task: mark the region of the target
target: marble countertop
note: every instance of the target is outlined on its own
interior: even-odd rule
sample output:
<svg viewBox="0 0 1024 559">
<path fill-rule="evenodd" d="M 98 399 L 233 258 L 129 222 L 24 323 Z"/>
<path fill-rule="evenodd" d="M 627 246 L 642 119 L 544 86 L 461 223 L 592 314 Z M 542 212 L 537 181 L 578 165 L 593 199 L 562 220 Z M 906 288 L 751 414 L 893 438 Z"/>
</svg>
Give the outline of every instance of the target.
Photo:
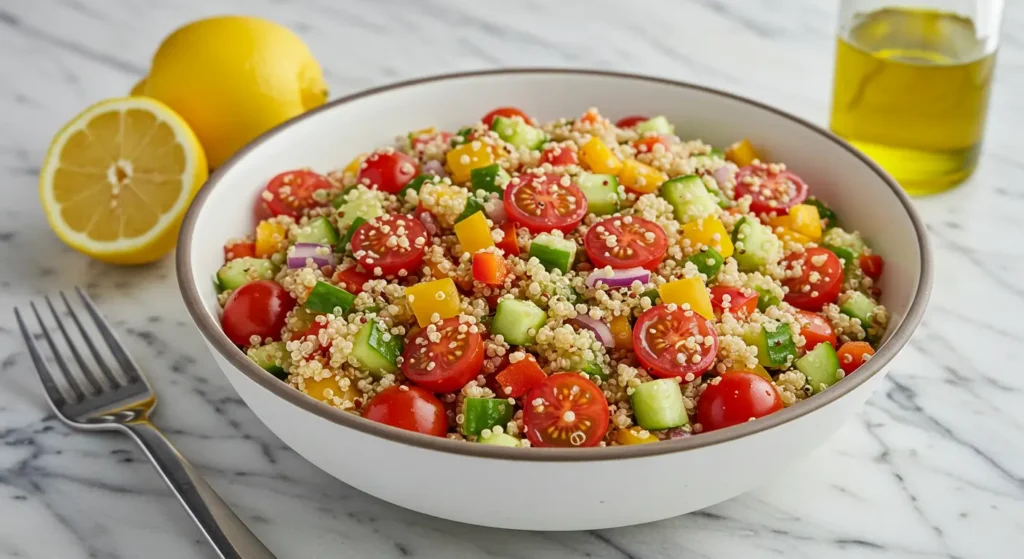
<svg viewBox="0 0 1024 559">
<path fill-rule="evenodd" d="M 244 406 L 209 357 L 178 296 L 172 258 L 150 267 L 123 269 L 96 263 L 64 247 L 49 230 L 38 203 L 35 181 L 50 137 L 62 123 L 94 100 L 124 94 L 144 72 L 161 37 L 188 20 L 217 13 L 244 12 L 276 19 L 301 33 L 325 68 L 334 96 L 406 78 L 459 70 L 513 66 L 556 66 L 612 69 L 701 82 L 768 102 L 816 122 L 826 123 L 831 83 L 835 2 L 709 0 L 624 2 L 531 0 L 518 2 L 209 0 L 149 1 L 36 0 L 0 3 L 0 245 L 0 556 L 56 559 L 213 557 L 210 549 L 142 454 L 126 437 L 75 434 L 58 422 L 46 407 L 10 310 L 44 294 L 84 283 L 126 339 L 162 398 L 156 421 L 269 547 L 284 557 L 589 557 L 612 558 L 781 556 L 815 558 L 907 557 L 1018 558 L 1024 545 L 1024 377 L 1014 351 L 1024 345 L 1024 242 L 1024 159 L 1019 140 L 1024 121 L 1024 4 L 1014 3 L 1007 15 L 981 165 L 972 179 L 956 191 L 916 201 L 934 241 L 936 280 L 929 310 L 913 340 L 893 363 L 890 374 L 861 412 L 787 478 L 767 480 L 763 488 L 700 512 L 639 527 L 579 533 L 522 533 L 471 527 L 411 513 L 360 493 L 316 469 L 282 444 Z"/>
</svg>

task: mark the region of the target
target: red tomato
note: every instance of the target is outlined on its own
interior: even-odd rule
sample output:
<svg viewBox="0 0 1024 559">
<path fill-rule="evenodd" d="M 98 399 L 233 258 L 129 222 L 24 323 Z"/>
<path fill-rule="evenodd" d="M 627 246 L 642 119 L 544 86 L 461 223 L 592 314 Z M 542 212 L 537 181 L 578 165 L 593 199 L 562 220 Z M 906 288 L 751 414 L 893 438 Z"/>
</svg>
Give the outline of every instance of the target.
<svg viewBox="0 0 1024 559">
<path fill-rule="evenodd" d="M 756 311 L 759 298 L 758 292 L 752 289 L 731 287 L 717 285 L 710 288 L 711 301 L 714 312 L 716 316 L 720 316 L 726 309 L 732 314 L 739 316 L 744 315 L 748 316 Z M 724 301 L 727 295 L 729 298 L 728 302 Z"/>
<path fill-rule="evenodd" d="M 718 382 L 708 384 L 698 400 L 696 408 L 697 421 L 702 425 L 704 433 L 743 423 L 752 419 L 760 418 L 783 409 L 784 405 L 780 395 L 771 382 L 754 373 L 743 371 L 732 371 L 721 376 Z"/>
<path fill-rule="evenodd" d="M 360 270 L 355 266 L 351 266 L 343 269 L 337 270 L 331 280 L 350 293 L 357 295 L 363 291 L 363 285 L 368 281 L 373 279 L 372 275 Z"/>
<path fill-rule="evenodd" d="M 281 173 L 271 179 L 267 185 L 262 199 L 266 208 L 275 216 L 284 215 L 299 217 L 304 209 L 323 205 L 314 198 L 314 193 L 321 190 L 330 190 L 334 187 L 327 178 L 312 171 L 300 169 Z"/>
<path fill-rule="evenodd" d="M 402 371 L 408 379 L 416 384 L 434 392 L 450 392 L 457 391 L 480 373 L 485 355 L 481 332 L 460 332 L 461 323 L 458 317 L 452 317 L 432 326 L 428 326 L 406 342 L 403 354 Z M 434 342 L 429 339 L 432 330 L 441 334 L 440 340 Z"/>
<path fill-rule="evenodd" d="M 609 266 L 615 269 L 623 269 L 641 267 L 653 270 L 661 263 L 664 258 L 668 245 L 667 237 L 662 227 L 654 222 L 634 216 L 628 217 L 615 216 L 604 219 L 590 228 L 585 236 L 584 246 L 589 258 L 596 268 Z M 609 236 L 615 236 L 615 243 L 611 246 L 607 245 Z"/>
<path fill-rule="evenodd" d="M 517 237 L 517 232 L 515 223 L 508 221 L 499 226 L 504 233 L 504 236 L 502 240 L 496 244 L 497 248 L 501 249 L 506 256 L 518 256 L 520 253 Z"/>
<path fill-rule="evenodd" d="M 659 135 L 638 139 L 632 143 L 635 149 L 640 153 L 646 153 L 653 152 L 656 145 L 662 145 L 667 151 L 671 145 L 668 139 L 665 136 Z"/>
<path fill-rule="evenodd" d="M 472 258 L 472 275 L 475 280 L 488 285 L 503 285 L 508 274 L 508 267 L 503 258 L 492 252 L 476 252 Z"/>
<path fill-rule="evenodd" d="M 234 259 L 246 257 L 255 257 L 255 243 L 250 241 L 243 241 L 227 245 L 225 245 L 224 250 L 225 261 L 230 261 Z"/>
<path fill-rule="evenodd" d="M 531 354 L 516 363 L 511 363 L 496 374 L 495 379 L 501 390 L 496 391 L 498 397 L 505 397 L 518 398 L 534 387 L 544 382 L 547 376 Z"/>
<path fill-rule="evenodd" d="M 799 332 L 806 340 L 804 350 L 810 351 L 820 343 L 830 343 L 834 348 L 838 347 L 837 337 L 830 323 L 822 316 L 818 314 L 801 310 L 795 312 L 799 328 Z"/>
<path fill-rule="evenodd" d="M 842 345 L 837 352 L 840 365 L 846 374 L 851 374 L 860 366 L 865 363 L 870 356 L 874 355 L 875 351 L 869 343 L 861 341 L 851 341 Z"/>
<path fill-rule="evenodd" d="M 359 183 L 390 193 L 397 193 L 419 174 L 419 165 L 416 159 L 406 154 L 392 150 L 374 152 L 361 164 L 357 179 Z"/>
<path fill-rule="evenodd" d="M 307 340 L 313 343 L 317 346 L 312 355 L 325 355 L 328 353 L 333 341 L 330 339 L 326 345 L 320 345 L 319 334 L 326 326 L 326 325 L 314 320 L 308 329 L 300 335 L 293 336 L 291 340 Z"/>
<path fill-rule="evenodd" d="M 270 338 L 275 340 L 280 339 L 281 332 L 285 325 L 286 315 L 296 306 L 296 300 L 279 284 L 270 280 L 258 280 L 244 285 L 235 290 L 226 302 L 221 319 L 222 328 L 232 342 L 240 346 L 251 346 L 250 338 L 255 335 L 263 339 Z"/>
<path fill-rule="evenodd" d="M 539 162 L 541 164 L 547 163 L 555 167 L 573 165 L 578 165 L 578 159 L 576 151 L 568 145 L 555 145 L 544 150 L 541 155 Z"/>
<path fill-rule="evenodd" d="M 533 446 L 542 447 L 586 447 L 598 445 L 607 432 L 610 415 L 606 398 L 600 388 L 591 381 L 575 373 L 564 373 L 550 376 L 544 382 L 530 390 L 524 398 L 523 419 L 527 436 Z"/>
<path fill-rule="evenodd" d="M 649 119 L 645 116 L 628 116 L 623 118 L 616 122 L 616 126 L 620 128 L 631 128 L 640 123 Z"/>
<path fill-rule="evenodd" d="M 806 249 L 803 253 L 792 253 L 783 260 L 788 275 L 798 266 L 801 271 L 799 277 L 788 277 L 782 283 L 788 290 L 784 300 L 796 308 L 816 312 L 821 310 L 825 304 L 834 302 L 841 292 L 843 280 L 843 268 L 839 258 L 832 252 L 819 246 Z M 817 276 L 813 282 L 811 278 L 812 274 Z"/>
<path fill-rule="evenodd" d="M 878 280 L 882 275 L 884 267 L 884 260 L 879 254 L 862 254 L 859 258 L 859 265 L 862 271 L 865 275 L 873 280 Z"/>
<path fill-rule="evenodd" d="M 437 142 L 440 142 L 447 146 L 454 136 L 451 132 L 443 131 L 441 132 L 433 133 L 414 136 L 411 140 L 411 145 L 414 151 L 419 152 L 423 150 L 426 145 Z"/>
<path fill-rule="evenodd" d="M 481 120 L 489 129 L 492 125 L 493 121 L 496 117 L 512 118 L 517 116 L 521 118 L 528 124 L 532 123 L 532 119 L 519 109 L 515 107 L 500 107 L 486 114 Z"/>
<path fill-rule="evenodd" d="M 549 232 L 557 229 L 567 234 L 580 225 L 587 212 L 586 197 L 575 183 L 562 184 L 562 179 L 569 175 L 551 174 L 538 175 L 528 174 L 513 178 L 504 192 L 504 203 L 509 219 L 533 233 Z"/>
<path fill-rule="evenodd" d="M 671 312 L 666 305 L 657 305 L 640 315 L 633 328 L 633 344 L 638 360 L 652 375 L 663 378 L 678 377 L 687 382 L 691 382 L 706 372 L 713 364 L 718 348 L 718 337 L 712 323 L 697 313 L 679 308 Z"/>
<path fill-rule="evenodd" d="M 770 172 L 766 164 L 761 163 L 746 166 L 740 169 L 736 176 L 735 195 L 736 199 L 749 194 L 752 198 L 750 209 L 756 215 L 765 214 L 774 215 L 786 213 L 792 206 L 802 203 L 806 199 L 808 192 L 808 186 L 800 177 L 793 173 L 786 171 L 775 173 Z"/>
<path fill-rule="evenodd" d="M 388 214 L 374 219 L 362 225 L 355 231 L 351 243 L 354 256 L 364 270 L 368 270 L 375 276 L 399 275 L 403 272 L 410 273 L 419 267 L 423 260 L 425 248 L 428 243 L 428 235 L 422 223 L 416 218 L 399 214 Z M 388 241 L 397 236 L 399 243 L 389 247 Z"/>
<path fill-rule="evenodd" d="M 407 430 L 434 436 L 444 437 L 448 430 L 448 423 L 444 407 L 440 400 L 427 390 L 414 386 L 391 386 L 373 397 L 362 412 L 363 417 L 381 423 Z"/>
</svg>

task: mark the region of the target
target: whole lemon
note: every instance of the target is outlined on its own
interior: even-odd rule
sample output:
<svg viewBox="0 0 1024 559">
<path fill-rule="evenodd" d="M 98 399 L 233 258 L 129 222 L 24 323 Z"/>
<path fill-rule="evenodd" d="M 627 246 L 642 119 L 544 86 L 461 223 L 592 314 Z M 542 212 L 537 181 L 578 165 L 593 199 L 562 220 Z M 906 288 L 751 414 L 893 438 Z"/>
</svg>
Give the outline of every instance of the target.
<svg viewBox="0 0 1024 559">
<path fill-rule="evenodd" d="M 239 16 L 221 16 L 196 21 L 178 29 L 165 39 L 154 56 L 149 75 L 136 86 L 140 93 L 162 101 L 183 117 L 198 137 L 213 168 L 219 166 L 244 145 L 259 135 L 282 122 L 325 103 L 327 89 L 320 66 L 302 40 L 286 27 L 263 19 Z"/>
</svg>

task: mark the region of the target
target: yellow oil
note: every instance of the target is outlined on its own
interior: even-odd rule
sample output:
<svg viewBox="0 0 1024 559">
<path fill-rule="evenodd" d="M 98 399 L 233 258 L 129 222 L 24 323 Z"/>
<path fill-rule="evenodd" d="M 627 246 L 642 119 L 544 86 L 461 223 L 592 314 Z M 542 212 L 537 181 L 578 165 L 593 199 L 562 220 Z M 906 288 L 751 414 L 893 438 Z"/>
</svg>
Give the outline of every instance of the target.
<svg viewBox="0 0 1024 559">
<path fill-rule="evenodd" d="M 878 162 L 911 194 L 930 194 L 950 188 L 968 177 L 977 163 L 984 126 L 995 55 L 995 50 L 988 51 L 970 19 L 944 12 L 899 8 L 881 10 L 860 16 L 842 31 L 838 40 L 831 120 L 832 129 Z"/>
</svg>

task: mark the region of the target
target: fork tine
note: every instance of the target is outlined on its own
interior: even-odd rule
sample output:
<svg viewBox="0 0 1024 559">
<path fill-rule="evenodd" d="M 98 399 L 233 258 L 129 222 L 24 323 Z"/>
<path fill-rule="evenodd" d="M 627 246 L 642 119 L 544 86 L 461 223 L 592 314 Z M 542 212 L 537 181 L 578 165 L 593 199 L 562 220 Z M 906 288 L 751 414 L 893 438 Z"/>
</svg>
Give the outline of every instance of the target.
<svg viewBox="0 0 1024 559">
<path fill-rule="evenodd" d="M 63 407 L 66 401 L 63 394 L 54 381 L 43 358 L 42 358 L 34 341 L 22 318 L 21 314 L 16 307 L 14 311 L 20 329 L 39 377 L 50 401 L 55 409 Z"/>
<path fill-rule="evenodd" d="M 94 394 L 99 394 L 102 390 L 102 386 L 90 368 L 83 359 L 76 346 L 70 337 L 65 327 L 49 297 L 46 295 L 45 300 L 52 314 L 63 337 L 73 356 L 86 378 Z"/>
<path fill-rule="evenodd" d="M 76 325 L 80 333 L 101 371 L 114 388 L 124 384 L 117 379 L 103 357 L 99 352 L 91 338 L 85 330 L 79 318 L 64 293 L 60 291 L 60 295 L 73 321 Z"/>
<path fill-rule="evenodd" d="M 138 368 L 128 353 L 127 353 L 103 316 L 99 311 L 91 299 L 81 288 L 76 286 L 76 291 L 82 300 L 100 332 L 115 358 L 121 366 L 125 375 L 131 383 L 143 381 Z"/>
<path fill-rule="evenodd" d="M 53 340 L 36 306 L 34 302 L 29 304 L 39 323 L 40 327 L 58 366 L 72 390 L 76 398 L 79 402 L 85 399 L 85 395 L 77 380 L 67 366 L 59 350 Z"/>
</svg>

